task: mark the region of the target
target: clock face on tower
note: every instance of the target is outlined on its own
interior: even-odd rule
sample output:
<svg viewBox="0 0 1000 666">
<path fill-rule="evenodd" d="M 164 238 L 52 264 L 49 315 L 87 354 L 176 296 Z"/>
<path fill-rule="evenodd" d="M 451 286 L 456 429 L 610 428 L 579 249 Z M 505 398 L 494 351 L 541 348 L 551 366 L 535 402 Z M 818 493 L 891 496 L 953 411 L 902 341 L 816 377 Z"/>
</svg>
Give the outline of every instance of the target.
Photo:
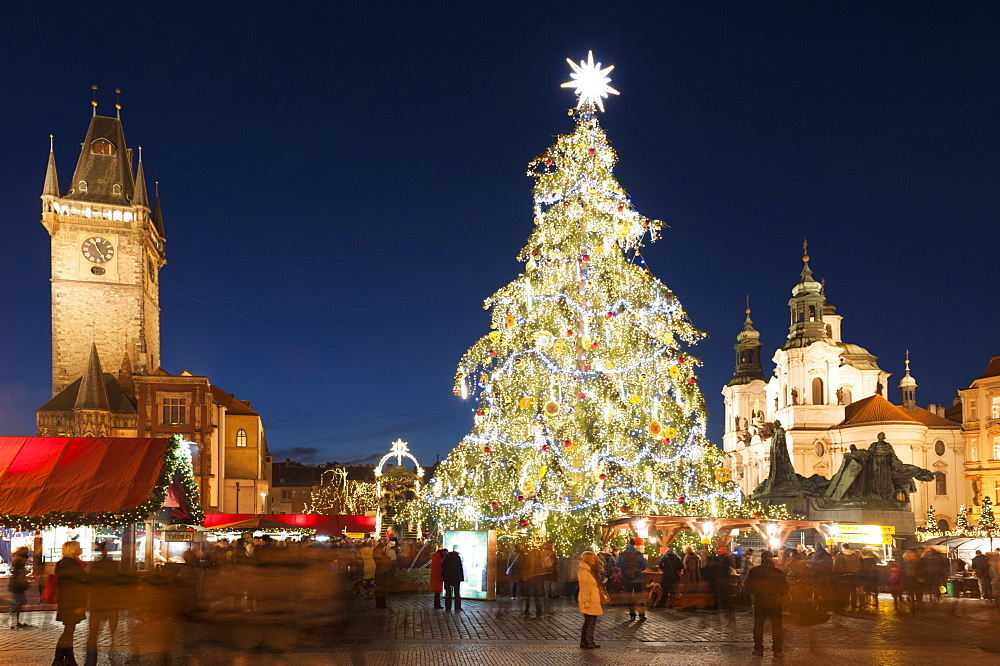
<svg viewBox="0 0 1000 666">
<path fill-rule="evenodd" d="M 90 262 L 98 264 L 106 263 L 111 260 L 114 254 L 114 247 L 112 243 L 105 238 L 97 237 L 90 237 L 84 241 L 81 248 L 84 255 Z"/>
</svg>

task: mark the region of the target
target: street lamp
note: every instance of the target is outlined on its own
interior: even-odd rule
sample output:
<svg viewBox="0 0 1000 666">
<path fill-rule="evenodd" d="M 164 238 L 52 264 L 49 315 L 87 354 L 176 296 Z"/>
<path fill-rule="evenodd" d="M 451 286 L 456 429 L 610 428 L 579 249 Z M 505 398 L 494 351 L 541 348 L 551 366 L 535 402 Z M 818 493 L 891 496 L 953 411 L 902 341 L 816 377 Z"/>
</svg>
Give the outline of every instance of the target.
<svg viewBox="0 0 1000 666">
<path fill-rule="evenodd" d="M 261 491 L 259 494 L 261 498 L 260 513 L 263 514 L 266 512 L 266 492 Z"/>
</svg>

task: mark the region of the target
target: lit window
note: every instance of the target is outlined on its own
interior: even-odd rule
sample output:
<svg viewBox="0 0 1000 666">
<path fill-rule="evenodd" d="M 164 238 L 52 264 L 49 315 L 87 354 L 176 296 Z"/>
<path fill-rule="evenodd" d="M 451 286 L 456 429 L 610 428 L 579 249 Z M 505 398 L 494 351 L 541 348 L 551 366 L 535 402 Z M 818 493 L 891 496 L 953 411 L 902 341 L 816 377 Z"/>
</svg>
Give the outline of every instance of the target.
<svg viewBox="0 0 1000 666">
<path fill-rule="evenodd" d="M 817 405 L 825 404 L 824 388 L 822 378 L 817 377 L 812 380 L 812 404 Z"/>
<path fill-rule="evenodd" d="M 942 496 L 947 494 L 947 478 L 945 472 L 938 472 L 935 477 L 936 487 L 936 495 Z"/>
<path fill-rule="evenodd" d="M 92 153 L 106 155 L 115 155 L 115 146 L 111 142 L 104 138 L 100 138 L 92 142 Z"/>
<path fill-rule="evenodd" d="M 994 437 L 993 442 L 993 453 L 992 460 L 1000 460 L 1000 437 Z"/>
<path fill-rule="evenodd" d="M 245 430 L 241 428 L 237 431 L 236 436 L 236 446 L 243 448 L 247 447 L 247 434 Z"/>
<path fill-rule="evenodd" d="M 162 397 L 162 425 L 183 425 L 187 423 L 186 416 L 186 410 L 187 398 L 178 396 Z"/>
<path fill-rule="evenodd" d="M 991 419 L 996 419 L 1000 418 L 1000 397 L 994 397 L 991 401 Z"/>
<path fill-rule="evenodd" d="M 971 438 L 969 446 L 969 461 L 975 462 L 978 461 L 978 438 Z"/>
<path fill-rule="evenodd" d="M 969 406 L 969 420 L 974 421 L 978 420 L 977 405 L 977 397 L 973 397 L 970 401 Z"/>
</svg>

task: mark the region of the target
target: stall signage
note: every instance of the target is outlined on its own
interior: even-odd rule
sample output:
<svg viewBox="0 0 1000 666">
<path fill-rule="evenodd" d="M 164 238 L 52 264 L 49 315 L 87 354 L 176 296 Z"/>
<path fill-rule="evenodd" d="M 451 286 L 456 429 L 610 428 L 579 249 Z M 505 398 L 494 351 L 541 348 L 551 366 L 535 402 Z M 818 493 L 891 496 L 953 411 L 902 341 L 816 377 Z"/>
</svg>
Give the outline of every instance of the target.
<svg viewBox="0 0 1000 666">
<path fill-rule="evenodd" d="M 194 538 L 195 532 L 183 531 L 167 531 L 163 533 L 163 540 L 166 542 L 193 542 Z"/>
<path fill-rule="evenodd" d="M 457 551 L 462 559 L 464 572 L 464 581 L 460 584 L 459 593 L 463 598 L 488 599 L 489 584 L 488 579 L 488 565 L 490 558 L 490 539 L 487 531 L 444 531 L 443 546 L 450 551 Z"/>
</svg>

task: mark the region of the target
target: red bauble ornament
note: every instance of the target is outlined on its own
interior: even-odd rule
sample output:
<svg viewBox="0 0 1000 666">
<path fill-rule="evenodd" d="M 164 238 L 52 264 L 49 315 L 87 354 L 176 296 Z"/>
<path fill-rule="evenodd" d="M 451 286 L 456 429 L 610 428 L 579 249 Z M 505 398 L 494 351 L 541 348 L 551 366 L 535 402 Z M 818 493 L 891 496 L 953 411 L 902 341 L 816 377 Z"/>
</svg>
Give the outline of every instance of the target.
<svg viewBox="0 0 1000 666">
<path fill-rule="evenodd" d="M 693 377 L 692 377 L 688 379 L 688 383 L 690 384 L 694 384 L 696 383 L 696 379 Z"/>
<path fill-rule="evenodd" d="M 491 357 L 495 357 L 496 356 L 496 352 L 495 350 L 491 350 L 490 349 L 489 354 Z"/>
<path fill-rule="evenodd" d="M 756 512 L 753 514 L 754 518 L 761 518 L 761 514 L 758 512 Z"/>
<path fill-rule="evenodd" d="M 597 342 L 593 342 L 591 345 L 592 350 L 593 349 L 597 349 L 598 348 L 598 344 Z"/>
<path fill-rule="evenodd" d="M 620 206 L 617 208 L 618 212 L 623 212 L 624 210 L 624 206 Z"/>
<path fill-rule="evenodd" d="M 602 474 L 599 475 L 600 480 L 605 481 L 603 480 L 607 480 L 607 475 L 602 473 Z"/>
<path fill-rule="evenodd" d="M 491 453 L 492 451 L 491 447 L 487 446 L 486 445 L 483 449 L 484 453 Z"/>
<path fill-rule="evenodd" d="M 568 329 L 570 330 L 567 330 L 567 335 L 568 337 L 572 337 L 574 335 L 574 331 L 572 329 Z"/>
<path fill-rule="evenodd" d="M 582 260 L 585 261 L 589 261 L 590 259 L 590 258 L 589 254 L 586 254 L 582 256 Z"/>
<path fill-rule="evenodd" d="M 567 448 L 572 446 L 572 441 L 567 439 L 563 443 L 564 447 L 568 447 Z"/>
<path fill-rule="evenodd" d="M 527 527 L 529 523 L 527 520 L 522 520 L 518 523 L 522 527 Z"/>
<path fill-rule="evenodd" d="M 582 392 L 581 391 L 578 395 L 578 399 L 584 399 L 586 396 L 586 394 Z"/>
<path fill-rule="evenodd" d="M 494 501 L 490 503 L 490 507 L 493 509 L 497 509 L 499 505 L 498 502 Z"/>
<path fill-rule="evenodd" d="M 564 202 L 564 207 L 569 207 L 570 205 L 570 203 L 568 202 Z"/>
<path fill-rule="evenodd" d="M 614 317 L 615 316 L 613 312 L 608 312 L 606 316 L 609 319 Z"/>
<path fill-rule="evenodd" d="M 547 445 L 542 445 L 541 450 L 543 451 L 547 451 L 549 450 L 549 446 L 546 444 Z"/>
<path fill-rule="evenodd" d="M 649 225 L 649 221 L 647 220 L 643 220 L 642 224 L 644 227 L 648 227 Z"/>
<path fill-rule="evenodd" d="M 545 162 L 546 165 L 550 165 L 552 164 L 552 160 L 550 159 L 546 159 Z"/>
<path fill-rule="evenodd" d="M 682 504 L 686 502 L 686 497 L 684 496 L 679 496 L 677 502 L 678 500 L 678 503 Z"/>
<path fill-rule="evenodd" d="M 669 438 L 666 438 L 662 440 L 663 444 L 668 445 L 672 442 L 671 441 Z"/>
<path fill-rule="evenodd" d="M 685 363 L 685 359 L 684 357 L 680 357 L 679 359 L 678 357 L 678 363 L 682 364 Z"/>
<path fill-rule="evenodd" d="M 523 495 L 519 495 L 517 498 L 517 501 L 522 502 L 526 501 L 525 500 L 525 498 Z"/>
<path fill-rule="evenodd" d="M 590 371 L 591 367 L 588 365 L 589 366 L 584 366 L 583 370 L 586 371 Z"/>
<path fill-rule="evenodd" d="M 476 415 L 481 416 L 484 414 L 483 410 L 477 410 L 476 413 Z"/>
<path fill-rule="evenodd" d="M 589 155 L 594 155 L 595 153 L 595 149 L 591 148 L 587 150 Z"/>
</svg>

